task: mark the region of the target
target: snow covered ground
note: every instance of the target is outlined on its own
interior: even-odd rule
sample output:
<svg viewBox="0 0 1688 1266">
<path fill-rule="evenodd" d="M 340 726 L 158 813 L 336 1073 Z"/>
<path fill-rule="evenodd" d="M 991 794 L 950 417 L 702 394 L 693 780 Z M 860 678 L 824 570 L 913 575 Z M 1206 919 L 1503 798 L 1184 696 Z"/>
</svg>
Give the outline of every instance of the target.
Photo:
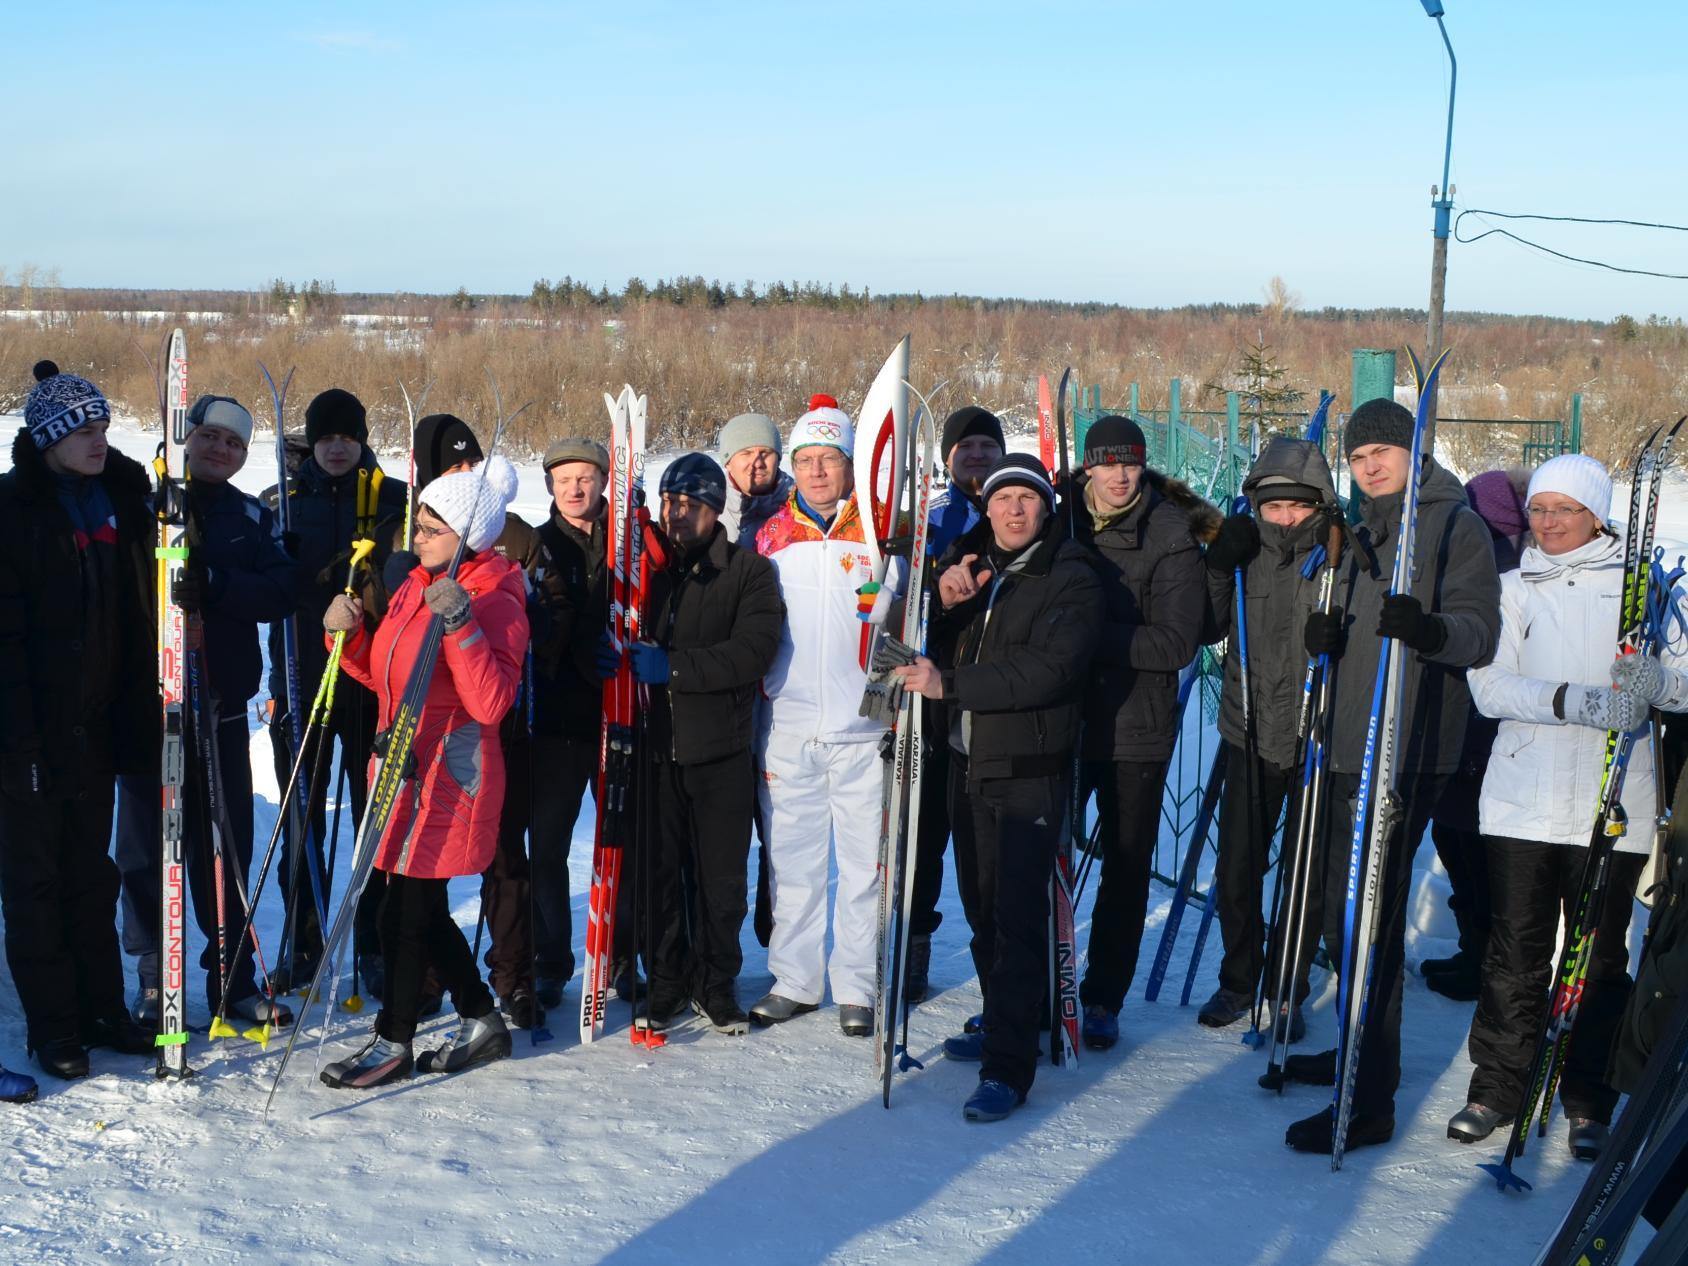
<svg viewBox="0 0 1688 1266">
<path fill-rule="evenodd" d="M 685 1024 L 655 1053 L 628 1044 L 626 1006 L 612 1006 L 608 1037 L 586 1049 L 575 1038 L 573 984 L 545 1045 L 518 1034 L 515 1058 L 454 1079 L 424 1078 L 366 1096 L 328 1090 L 313 1079 L 314 1042 L 303 1041 L 267 1123 L 261 1113 L 280 1047 L 195 1038 L 188 1055 L 198 1074 L 185 1084 L 156 1083 L 145 1062 L 94 1051 L 92 1078 L 69 1084 L 44 1079 L 37 1104 L 0 1111 L 7 1189 L 0 1207 L 0 1258 L 13 1262 L 154 1261 L 634 1262 L 1147 1261 L 1404 1263 L 1528 1261 L 1570 1201 L 1584 1174 L 1564 1149 L 1562 1119 L 1520 1164 L 1535 1191 L 1503 1195 L 1474 1168 L 1499 1148 L 1465 1148 L 1444 1139 L 1445 1120 L 1465 1099 L 1468 1007 L 1441 999 L 1408 974 L 1396 1141 L 1350 1154 L 1342 1172 L 1283 1148 L 1284 1125 L 1325 1105 L 1329 1091 L 1291 1087 L 1280 1100 L 1255 1086 L 1265 1060 L 1239 1043 L 1237 1030 L 1202 1030 L 1170 986 L 1159 1004 L 1144 1003 L 1140 990 L 1170 899 L 1156 887 L 1139 981 L 1122 1014 L 1123 1041 L 1112 1053 L 1086 1054 L 1076 1072 L 1043 1071 L 1027 1106 L 1004 1124 L 970 1127 L 959 1114 L 977 1067 L 945 1062 L 938 1044 L 980 1006 L 952 883 L 933 950 L 933 998 L 914 1012 L 910 1046 L 926 1068 L 898 1076 L 889 1113 L 880 1106 L 869 1044 L 841 1036 L 831 1009 L 737 1039 Z M 1449 921 L 1426 846 L 1408 962 L 1449 952 Z M 0 972 L 0 1060 L 27 1069 L 24 1026 L 9 976 Z M 260 846 L 277 813 L 268 739 L 252 723 Z M 1334 1044 L 1333 986 L 1317 980 L 1306 1052 Z M 571 880 L 581 927 L 591 845 L 590 803 L 574 838 Z M 754 1000 L 771 979 L 748 927 L 742 999 Z M 1668 495 L 1660 537 L 1688 540 L 1688 496 Z M 342 1050 L 371 1023 L 369 1015 L 333 1017 L 327 1049 Z M 537 471 L 526 471 L 516 510 L 537 520 L 547 500 Z M 457 920 L 474 928 L 479 885 L 464 879 L 451 889 Z M 260 434 L 242 487 L 270 483 L 270 450 Z M 1181 980 L 1199 919 L 1184 919 L 1171 981 Z M 153 439 L 126 426 L 114 438 L 131 456 L 149 456 Z M 266 898 L 259 925 L 267 945 L 279 938 L 279 901 Z M 1213 986 L 1218 936 L 1208 944 L 1196 1002 Z M 351 849 L 348 812 L 333 888 L 341 891 Z M 452 1027 L 444 1018 L 424 1026 L 423 1044 Z M 201 998 L 189 1020 L 208 1022 Z"/>
</svg>

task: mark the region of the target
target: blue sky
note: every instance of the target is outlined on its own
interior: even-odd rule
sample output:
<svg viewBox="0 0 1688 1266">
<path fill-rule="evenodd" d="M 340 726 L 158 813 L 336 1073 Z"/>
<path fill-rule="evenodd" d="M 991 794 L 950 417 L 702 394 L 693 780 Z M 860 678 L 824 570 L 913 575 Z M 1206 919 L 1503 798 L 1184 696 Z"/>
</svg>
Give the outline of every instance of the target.
<svg viewBox="0 0 1688 1266">
<path fill-rule="evenodd" d="M 1448 71 L 1440 40 L 1417 0 L 1213 0 L 1207 3 L 905 3 L 897 4 L 265 4 L 8 4 L 0 15 L 8 120 L 0 139 L 0 266 L 56 266 L 65 284 L 253 288 L 274 277 L 333 279 L 341 289 L 523 291 L 539 276 L 611 282 L 692 272 L 727 280 L 816 279 L 889 291 L 960 292 L 1152 305 L 1255 300 L 1278 273 L 1312 306 L 1423 305 L 1428 288 L 1432 184 L 1439 180 Z M 1688 167 L 1678 151 L 1688 10 L 1647 0 L 1602 7 L 1556 0 L 1445 0 L 1461 71 L 1453 176 L 1462 207 L 1688 222 Z M 1621 276 L 1554 261 L 1496 239 L 1451 247 L 1449 307 L 1609 318 L 1618 313 L 1688 315 L 1688 283 Z M 1688 235 L 1536 225 L 1523 231 L 1571 253 L 1688 274 Z"/>
</svg>

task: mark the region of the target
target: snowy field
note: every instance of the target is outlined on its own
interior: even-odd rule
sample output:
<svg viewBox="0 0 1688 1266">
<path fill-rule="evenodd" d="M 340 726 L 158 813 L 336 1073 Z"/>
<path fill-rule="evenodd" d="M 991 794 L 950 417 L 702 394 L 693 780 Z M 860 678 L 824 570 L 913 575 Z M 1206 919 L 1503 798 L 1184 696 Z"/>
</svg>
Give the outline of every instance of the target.
<svg viewBox="0 0 1688 1266">
<path fill-rule="evenodd" d="M 938 1044 L 980 1006 L 951 875 L 932 961 L 933 998 L 914 1012 L 910 1046 L 926 1068 L 898 1076 L 889 1113 L 880 1106 L 869 1043 L 842 1037 L 832 1008 L 741 1038 L 718 1037 L 691 1020 L 654 1053 L 628 1043 L 626 1005 L 611 1005 L 609 1034 L 591 1049 L 576 1040 L 577 985 L 572 982 L 544 1045 L 518 1033 L 515 1058 L 451 1080 L 428 1076 L 366 1096 L 328 1090 L 312 1076 L 316 1015 L 266 1123 L 261 1114 L 281 1045 L 194 1038 L 188 1056 L 198 1074 L 185 1084 L 155 1082 L 148 1062 L 97 1051 L 85 1082 L 43 1081 L 36 1104 L 0 1110 L 0 1147 L 9 1160 L 0 1216 L 0 1260 L 11 1262 L 484 1262 L 1009 1262 L 1527 1263 L 1583 1180 L 1564 1146 L 1562 1117 L 1519 1165 L 1536 1190 L 1503 1196 L 1475 1167 L 1499 1147 L 1464 1148 L 1444 1138 L 1445 1119 L 1465 1101 L 1469 1007 L 1439 998 L 1408 974 L 1396 1140 L 1350 1154 L 1341 1173 L 1283 1147 L 1283 1127 L 1328 1103 L 1329 1090 L 1292 1086 L 1280 1100 L 1255 1086 L 1265 1058 L 1238 1043 L 1238 1029 L 1204 1030 L 1175 997 L 1200 919 L 1186 917 L 1164 1000 L 1146 1004 L 1141 988 L 1170 900 L 1156 885 L 1139 975 L 1114 1052 L 1084 1055 L 1077 1071 L 1043 1071 L 1026 1107 L 1001 1125 L 967 1125 L 959 1113 L 978 1068 L 944 1061 Z M 1408 964 L 1450 952 L 1452 925 L 1427 843 L 1409 933 Z M 0 972 L 0 1060 L 27 1070 L 24 1026 L 9 976 Z M 268 738 L 253 718 L 259 848 L 277 814 Z M 576 930 L 583 926 L 593 821 L 588 801 L 573 842 Z M 1317 976 L 1307 1052 L 1334 1045 L 1334 984 Z M 1688 534 L 1688 498 L 1675 487 L 1661 508 L 1672 560 Z M 741 998 L 748 1005 L 770 981 L 748 925 Z M 272 449 L 260 433 L 240 485 L 255 491 L 272 482 Z M 370 1014 L 333 1017 L 326 1048 L 343 1052 L 371 1023 Z M 547 503 L 540 474 L 526 469 L 516 511 L 536 521 Z M 472 934 L 478 908 L 478 881 L 452 884 L 455 917 Z M 280 901 L 267 895 L 258 925 L 267 945 L 280 939 Z M 149 457 L 153 439 L 125 426 L 113 438 L 131 456 Z M 1195 1002 L 1214 987 L 1218 933 L 1209 940 Z M 341 892 L 351 851 L 347 811 L 333 891 Z M 448 1016 L 424 1025 L 422 1046 L 452 1027 Z M 207 1024 L 203 998 L 193 998 L 190 1023 Z"/>
</svg>

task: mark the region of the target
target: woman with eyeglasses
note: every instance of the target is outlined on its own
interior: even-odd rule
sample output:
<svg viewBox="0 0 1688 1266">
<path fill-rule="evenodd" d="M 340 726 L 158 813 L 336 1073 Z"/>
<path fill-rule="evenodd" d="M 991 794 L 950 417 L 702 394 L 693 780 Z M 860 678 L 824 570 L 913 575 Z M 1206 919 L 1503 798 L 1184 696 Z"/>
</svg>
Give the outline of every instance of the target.
<svg viewBox="0 0 1688 1266">
<path fill-rule="evenodd" d="M 1525 510 L 1534 542 L 1523 551 L 1520 568 L 1502 577 L 1502 629 L 1493 663 L 1468 673 L 1474 699 L 1482 714 L 1501 720 L 1478 802 L 1481 829 L 1486 839 L 1493 919 L 1469 1041 L 1473 1072 L 1466 1106 L 1449 1121 L 1448 1137 L 1471 1144 L 1510 1124 L 1522 1106 L 1551 987 L 1561 911 L 1571 924 L 1602 784 L 1608 731 L 1638 731 L 1621 795 L 1630 827 L 1616 842 L 1596 927 L 1587 977 L 1560 1084 L 1572 1153 L 1581 1160 L 1598 1158 L 1618 1096 L 1605 1079 L 1608 1057 L 1630 987 L 1627 935 L 1636 886 L 1653 841 L 1655 752 L 1648 724 L 1651 708 L 1688 711 L 1688 679 L 1680 642 L 1660 659 L 1638 655 L 1613 658 L 1625 578 L 1623 543 L 1606 524 L 1613 488 L 1605 467 L 1590 457 L 1568 453 L 1544 463 L 1530 480 Z"/>
<path fill-rule="evenodd" d="M 512 1040 L 450 908 L 446 887 L 452 877 L 483 874 L 494 857 L 506 778 L 499 726 L 515 699 L 530 633 L 522 568 L 494 551 L 518 484 L 512 464 L 496 454 L 481 469 L 461 470 L 434 478 L 420 494 L 414 535 L 417 563 L 393 592 L 387 610 L 372 634 L 364 625 L 361 600 L 336 596 L 322 619 L 326 633 L 346 632 L 343 668 L 378 697 L 380 729 L 387 731 L 436 616 L 444 630 L 412 747 L 412 765 L 375 855 L 375 867 L 388 875 L 378 917 L 384 968 L 383 1006 L 368 1041 L 357 1052 L 322 1069 L 321 1080 L 334 1088 L 370 1089 L 410 1076 L 413 1070 L 451 1073 L 510 1054 Z M 442 1046 L 415 1056 L 411 1050 L 429 966 L 452 996 L 460 1027 Z M 445 574 L 462 549 L 455 577 Z"/>
</svg>

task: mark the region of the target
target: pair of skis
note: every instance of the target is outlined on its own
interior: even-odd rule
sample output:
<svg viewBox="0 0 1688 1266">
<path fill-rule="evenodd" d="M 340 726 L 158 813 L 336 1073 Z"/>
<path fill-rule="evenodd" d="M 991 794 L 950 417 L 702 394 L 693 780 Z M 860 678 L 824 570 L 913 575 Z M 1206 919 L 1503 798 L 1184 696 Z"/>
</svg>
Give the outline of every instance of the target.
<svg viewBox="0 0 1688 1266">
<path fill-rule="evenodd" d="M 1503 1188 L 1529 1189 L 1530 1185 L 1513 1171 L 1513 1161 L 1524 1152 L 1528 1130 L 1539 1114 L 1539 1134 L 1545 1134 L 1580 1006 L 1601 914 L 1612 854 L 1628 826 L 1620 798 L 1637 733 L 1608 732 L 1600 797 L 1568 934 L 1558 960 L 1549 1008 L 1535 1048 L 1529 1090 L 1516 1116 L 1501 1161 L 1481 1166 Z M 1659 497 L 1676 437 L 1688 418 L 1681 419 L 1668 430 L 1656 428 L 1638 455 L 1633 469 L 1625 549 L 1624 576 L 1616 654 L 1656 654 L 1663 634 L 1663 606 L 1652 592 L 1656 563 L 1653 546 Z"/>
<path fill-rule="evenodd" d="M 605 682 L 599 769 L 596 790 L 597 817 L 587 921 L 579 1030 L 582 1043 L 590 1043 L 603 1033 L 615 959 L 615 924 L 625 852 L 634 843 L 645 815 L 634 802 L 637 744 L 644 708 L 644 690 L 634 682 L 630 647 L 639 639 L 649 564 L 646 543 L 649 514 L 643 498 L 648 399 L 625 385 L 617 397 L 604 396 L 611 420 L 610 469 L 606 531 L 607 563 L 611 578 L 608 637 L 616 659 L 616 673 Z M 657 1048 L 665 1043 L 664 1035 L 636 1018 L 629 1035 L 634 1044 Z M 636 982 L 637 965 L 633 955 L 627 969 Z M 649 857 L 640 857 L 637 864 L 649 875 Z"/>
<path fill-rule="evenodd" d="M 1380 641 L 1370 717 L 1353 813 L 1340 985 L 1340 1025 L 1336 1083 L 1333 1098 L 1332 1170 L 1340 1170 L 1345 1151 L 1365 1025 L 1372 993 L 1384 867 L 1391 838 L 1404 823 L 1405 806 L 1400 792 L 1397 765 L 1406 708 L 1408 649 L 1389 637 Z M 1425 455 L 1424 440 L 1429 408 L 1447 352 L 1443 350 L 1426 373 L 1415 352 L 1408 350 L 1419 395 L 1389 595 L 1410 594 L 1415 555 L 1417 521 Z"/>
<path fill-rule="evenodd" d="M 891 739 L 892 758 L 882 804 L 879 864 L 879 926 L 875 1018 L 875 1059 L 884 1106 L 889 1108 L 893 1073 L 921 1065 L 907 1052 L 909 1006 L 906 994 L 908 943 L 918 853 L 925 745 L 923 698 L 904 689 L 899 693 Z M 881 637 L 872 660 L 876 672 L 887 672 L 895 664 L 912 662 L 915 655 L 924 654 L 930 601 L 926 588 L 931 491 L 936 478 L 936 427 L 930 401 L 903 381 L 897 386 L 920 397 L 921 408 L 898 461 L 906 476 L 911 516 L 910 569 L 899 642 Z M 882 417 L 881 432 L 895 427 L 896 399 Z M 893 370 L 906 358 L 906 337 L 886 365 Z M 885 518 L 872 500 L 863 500 L 881 522 Z M 890 475 L 899 489 L 904 481 L 895 470 Z"/>
</svg>

